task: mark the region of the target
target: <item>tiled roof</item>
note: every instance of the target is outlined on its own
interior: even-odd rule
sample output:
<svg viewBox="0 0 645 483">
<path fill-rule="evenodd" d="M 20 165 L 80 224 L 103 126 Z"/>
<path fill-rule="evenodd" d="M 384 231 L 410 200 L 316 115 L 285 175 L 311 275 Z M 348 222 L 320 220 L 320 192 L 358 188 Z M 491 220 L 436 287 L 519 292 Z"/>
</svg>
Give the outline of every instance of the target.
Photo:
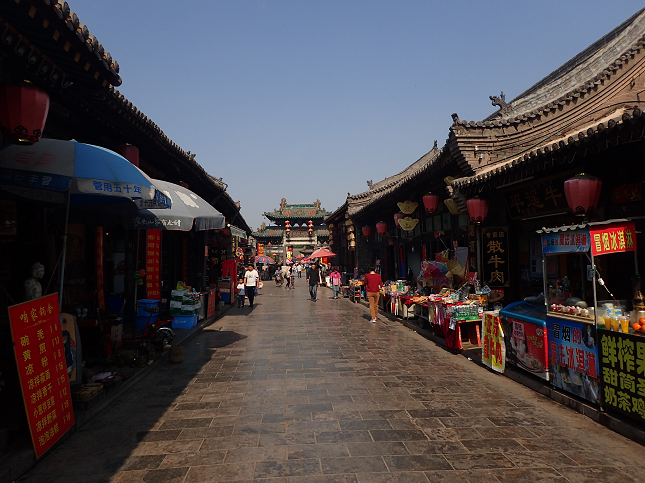
<svg viewBox="0 0 645 483">
<path fill-rule="evenodd" d="M 645 44 L 645 9 L 642 9 L 626 21 L 514 99 L 507 104 L 504 102 L 500 110 L 480 122 L 460 120 L 455 114 L 453 126 L 457 125 L 469 129 L 478 129 L 514 125 L 539 116 L 550 111 L 557 109 L 587 93 L 613 76 L 641 50 Z"/>
<path fill-rule="evenodd" d="M 121 82 L 118 64 L 97 39 L 70 9 L 67 2 L 59 0 L 26 0 L 18 1 L 6 0 L 0 3 L 0 19 L 1 43 L 10 47 L 14 54 L 25 57 L 28 63 L 38 68 L 34 72 L 41 75 L 45 74 L 52 80 L 52 76 L 61 76 L 61 85 L 66 87 L 65 82 L 84 82 L 106 86 L 111 85 L 120 86 Z"/>
<path fill-rule="evenodd" d="M 504 177 L 531 166 L 537 171 L 550 169 L 555 166 L 560 166 L 563 158 L 572 160 L 578 150 L 583 149 L 582 156 L 586 155 L 587 151 L 596 152 L 605 149 L 611 145 L 621 144 L 643 139 L 645 135 L 645 117 L 639 107 L 621 109 L 605 119 L 597 120 L 580 129 L 576 135 L 571 135 L 550 141 L 527 153 L 486 168 L 474 176 L 457 179 L 452 182 L 452 186 L 463 192 L 489 183 L 500 184 L 504 183 Z M 612 139 L 611 144 L 607 139 Z"/>
</svg>

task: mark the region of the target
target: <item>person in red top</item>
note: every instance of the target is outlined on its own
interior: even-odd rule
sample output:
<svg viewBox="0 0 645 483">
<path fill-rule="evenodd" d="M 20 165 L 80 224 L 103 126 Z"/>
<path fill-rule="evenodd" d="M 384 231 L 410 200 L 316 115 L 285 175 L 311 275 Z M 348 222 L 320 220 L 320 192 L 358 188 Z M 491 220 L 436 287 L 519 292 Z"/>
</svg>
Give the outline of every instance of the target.
<svg viewBox="0 0 645 483">
<path fill-rule="evenodd" d="M 370 307 L 371 318 L 370 322 L 375 324 L 378 313 L 378 306 L 380 290 L 383 286 L 383 283 L 380 275 L 376 273 L 374 267 L 370 267 L 370 272 L 365 275 L 365 280 L 366 292 Z"/>
</svg>

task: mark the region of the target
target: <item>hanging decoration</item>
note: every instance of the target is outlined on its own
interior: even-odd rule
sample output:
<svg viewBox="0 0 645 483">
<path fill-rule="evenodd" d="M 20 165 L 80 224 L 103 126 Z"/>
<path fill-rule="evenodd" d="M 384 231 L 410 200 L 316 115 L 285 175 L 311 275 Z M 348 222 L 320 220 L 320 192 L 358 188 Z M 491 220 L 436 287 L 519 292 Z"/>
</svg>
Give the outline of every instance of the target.
<svg viewBox="0 0 645 483">
<path fill-rule="evenodd" d="M 564 181 L 564 189 L 567 202 L 569 206 L 576 215 L 583 216 L 590 214 L 596 211 L 602 187 L 602 182 L 599 178 L 583 173 L 582 173 Z"/>
<path fill-rule="evenodd" d="M 377 233 L 381 236 L 385 235 L 387 232 L 387 227 L 388 229 L 387 223 L 381 221 L 376 224 Z"/>
<path fill-rule="evenodd" d="M 372 232 L 372 227 L 367 225 L 362 227 L 362 232 L 365 237 L 368 238 L 371 236 Z"/>
<path fill-rule="evenodd" d="M 419 221 L 418 219 L 414 219 L 410 217 L 406 217 L 399 220 L 399 224 L 401 228 L 405 231 L 413 231 Z"/>
<path fill-rule="evenodd" d="M 438 206 L 439 200 L 439 196 L 434 194 L 429 193 L 421 197 L 425 208 L 426 213 L 434 213 Z"/>
<path fill-rule="evenodd" d="M 399 227 L 400 227 L 400 225 L 399 221 L 407 216 L 400 212 L 394 215 L 395 225 Z"/>
<path fill-rule="evenodd" d="M 44 128 L 48 113 L 50 101 L 47 93 L 28 83 L 15 85 L 13 84 L 0 86 L 0 127 L 3 133 L 12 143 L 26 145 L 34 144 L 41 138 Z"/>
<path fill-rule="evenodd" d="M 484 199 L 478 198 L 475 198 L 467 200 L 467 207 L 469 215 L 470 221 L 478 224 L 482 223 L 485 219 L 487 215 L 489 207 L 489 201 Z"/>
<path fill-rule="evenodd" d="M 408 200 L 404 201 L 406 202 L 401 202 L 397 203 L 397 205 L 403 214 L 411 214 L 415 211 L 419 204 L 415 202 Z"/>
</svg>

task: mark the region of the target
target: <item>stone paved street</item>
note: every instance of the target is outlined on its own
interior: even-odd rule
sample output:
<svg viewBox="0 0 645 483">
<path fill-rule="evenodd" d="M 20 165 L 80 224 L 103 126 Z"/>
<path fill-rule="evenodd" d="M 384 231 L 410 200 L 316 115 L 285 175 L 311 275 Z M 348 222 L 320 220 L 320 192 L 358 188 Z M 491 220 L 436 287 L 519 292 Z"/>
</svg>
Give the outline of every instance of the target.
<svg viewBox="0 0 645 483">
<path fill-rule="evenodd" d="M 333 300 L 329 290 L 320 288 L 318 303 L 309 302 L 304 277 L 291 292 L 266 284 L 254 308 L 236 308 L 186 345 L 186 361 L 180 364 L 163 363 L 133 389 L 41 461 L 21 482 L 189 482 L 254 481 L 280 483 L 357 482 L 363 483 L 398 482 L 620 482 L 643 481 L 645 462 L 643 447 L 502 376 L 498 376 L 458 355 L 453 355 L 397 323 L 382 318 L 374 325 L 370 324 L 368 310 L 345 299 Z"/>
</svg>

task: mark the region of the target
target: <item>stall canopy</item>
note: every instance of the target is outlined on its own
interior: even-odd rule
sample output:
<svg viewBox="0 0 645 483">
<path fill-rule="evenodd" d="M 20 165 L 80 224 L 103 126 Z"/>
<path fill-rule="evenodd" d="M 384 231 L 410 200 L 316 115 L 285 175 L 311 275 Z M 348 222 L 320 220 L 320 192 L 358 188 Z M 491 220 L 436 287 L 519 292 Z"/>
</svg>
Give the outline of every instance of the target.
<svg viewBox="0 0 645 483">
<path fill-rule="evenodd" d="M 69 194 L 72 204 L 95 204 L 112 203 L 126 199 L 150 202 L 161 208 L 168 208 L 171 203 L 169 199 L 157 185 L 142 171 L 116 152 L 97 146 L 71 141 L 51 139 L 42 139 L 33 145 L 7 145 L 0 150 L 0 182 L 2 189 L 20 196 L 41 201 L 63 203 L 66 199 L 63 193 Z"/>
<path fill-rule="evenodd" d="M 325 248 L 321 248 L 310 255 L 309 258 L 312 259 L 317 258 L 334 257 L 337 255 Z"/>
<path fill-rule="evenodd" d="M 197 231 L 220 229 L 225 228 L 225 219 L 223 215 L 200 197 L 188 189 L 166 181 L 154 180 L 155 184 L 161 188 L 166 196 L 172 201 L 172 206 L 168 209 L 159 209 L 155 207 L 146 209 L 141 209 L 134 213 L 123 214 L 123 220 L 125 228 L 189 231 L 193 228 Z M 149 206 L 148 202 L 137 202 L 143 207 Z"/>
</svg>

